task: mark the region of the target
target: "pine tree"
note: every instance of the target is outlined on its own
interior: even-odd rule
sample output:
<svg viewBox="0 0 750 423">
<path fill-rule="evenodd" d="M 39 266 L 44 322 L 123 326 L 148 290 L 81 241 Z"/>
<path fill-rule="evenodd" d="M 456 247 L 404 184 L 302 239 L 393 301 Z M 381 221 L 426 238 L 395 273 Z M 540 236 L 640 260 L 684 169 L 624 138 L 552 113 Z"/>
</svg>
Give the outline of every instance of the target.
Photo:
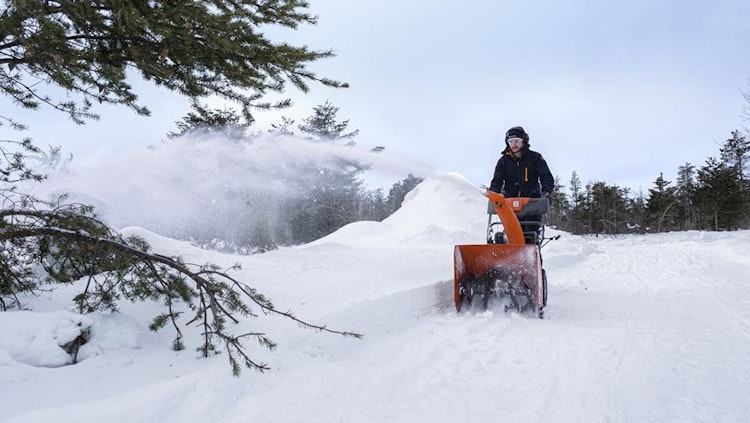
<svg viewBox="0 0 750 423">
<path fill-rule="evenodd" d="M 386 202 L 388 206 L 388 216 L 400 208 L 407 194 L 411 191 L 425 179 L 415 176 L 412 174 L 408 174 L 406 178 L 398 182 L 393 184 L 389 191 Z"/>
<path fill-rule="evenodd" d="M 585 197 L 585 193 L 581 185 L 581 181 L 576 171 L 573 171 L 571 176 L 570 185 L 570 207 L 567 224 L 562 229 L 578 234 L 587 232 L 584 228 L 587 226 L 585 222 L 587 219 L 586 206 L 584 205 Z"/>
<path fill-rule="evenodd" d="M 294 124 L 294 120 L 283 115 L 281 123 L 271 124 L 272 129 L 267 132 L 277 135 L 294 135 L 294 130 L 293 132 L 292 125 Z"/>
<path fill-rule="evenodd" d="M 360 202 L 360 208 L 358 220 L 377 221 L 381 221 L 389 216 L 389 211 L 386 198 L 382 188 L 378 188 L 374 190 L 368 191 Z"/>
<path fill-rule="evenodd" d="M 666 180 L 661 172 L 660 175 L 654 183 L 655 187 L 649 190 L 649 196 L 646 205 L 647 218 L 652 229 L 657 232 L 668 231 L 676 228 L 677 212 L 675 206 L 678 202 L 678 198 L 676 194 L 677 188 L 670 186 L 671 182 Z"/>
<path fill-rule="evenodd" d="M 338 121 L 336 116 L 340 108 L 334 106 L 327 100 L 323 105 L 319 105 L 313 108 L 314 114 L 304 119 L 302 123 L 298 127 L 301 131 L 321 140 L 328 141 L 343 139 L 347 139 L 351 141 L 359 133 L 359 129 L 351 132 L 345 132 L 349 125 L 349 120 Z"/>
<path fill-rule="evenodd" d="M 627 224 L 630 220 L 628 207 L 629 203 L 628 199 L 629 189 L 620 187 L 616 185 L 608 185 L 604 182 L 599 181 L 593 184 L 590 189 L 591 194 L 590 211 L 590 229 L 595 233 L 616 234 L 626 232 L 627 228 Z"/>
<path fill-rule="evenodd" d="M 744 205 L 742 197 L 742 191 L 735 168 L 729 166 L 724 162 L 711 156 L 697 172 L 697 179 L 698 185 L 694 193 L 694 202 L 697 206 L 700 229 L 721 230 L 730 230 L 738 228 L 744 214 Z"/>
<path fill-rule="evenodd" d="M 168 138 L 173 139 L 188 134 L 197 138 L 208 138 L 214 136 L 219 136 L 234 140 L 240 140 L 246 137 L 246 132 L 250 124 L 242 122 L 243 118 L 238 113 L 231 109 L 209 109 L 196 103 L 193 107 L 195 111 L 189 113 L 176 123 L 178 131 L 167 133 Z"/>
<path fill-rule="evenodd" d="M 358 220 L 362 202 L 366 196 L 360 176 L 369 166 L 354 159 L 337 157 L 334 161 L 297 169 L 297 175 L 302 183 L 300 187 L 302 194 L 295 202 L 297 204 L 289 209 L 292 210 L 291 225 L 295 242 L 309 242 L 327 235 L 350 223 Z M 347 140 L 346 146 L 353 147 L 355 142 L 351 139 L 358 134 L 358 130 L 346 132 L 350 120 L 338 121 L 337 114 L 339 109 L 326 100 L 325 104 L 314 107 L 312 115 L 304 119 L 298 127 L 302 132 L 312 136 L 315 141 L 339 145 L 338 141 Z"/>
<path fill-rule="evenodd" d="M 697 229 L 697 212 L 694 204 L 695 192 L 697 187 L 696 180 L 696 174 L 695 165 L 688 163 L 678 168 L 678 175 L 676 187 L 676 195 L 680 202 L 677 215 L 678 219 L 681 223 L 681 229 L 686 230 L 690 230 Z"/>
<path fill-rule="evenodd" d="M 721 158 L 728 166 L 733 168 L 738 176 L 743 187 L 749 179 L 747 175 L 750 168 L 748 165 L 748 159 L 750 155 L 750 140 L 745 136 L 740 134 L 738 130 L 731 131 L 731 137 L 725 141 L 724 145 L 720 148 Z"/>
<path fill-rule="evenodd" d="M 571 197 L 574 203 L 573 206 L 577 205 L 579 198 L 581 194 L 581 181 L 578 176 L 576 171 L 573 171 L 571 177 L 570 183 L 570 187 Z"/>
<path fill-rule="evenodd" d="M 750 157 L 750 141 L 745 135 L 741 135 L 737 129 L 731 133 L 731 137 L 727 139 L 721 149 L 721 157 L 729 166 L 733 168 L 738 179 L 741 190 L 741 200 L 743 204 L 744 211 L 741 225 L 747 227 L 750 223 L 750 178 L 748 175 L 750 172 L 750 166 L 748 166 L 748 160 Z"/>
<path fill-rule="evenodd" d="M 633 197 L 628 199 L 629 219 L 628 228 L 630 232 L 644 233 L 647 227 L 646 216 L 646 206 L 647 200 L 642 190 L 639 190 L 638 194 Z"/>
<path fill-rule="evenodd" d="M 559 175 L 555 179 L 555 185 L 550 198 L 550 211 L 546 214 L 545 218 L 548 225 L 562 229 L 569 218 L 569 213 L 571 209 L 567 196 L 565 193 L 564 187 L 560 182 Z"/>
</svg>

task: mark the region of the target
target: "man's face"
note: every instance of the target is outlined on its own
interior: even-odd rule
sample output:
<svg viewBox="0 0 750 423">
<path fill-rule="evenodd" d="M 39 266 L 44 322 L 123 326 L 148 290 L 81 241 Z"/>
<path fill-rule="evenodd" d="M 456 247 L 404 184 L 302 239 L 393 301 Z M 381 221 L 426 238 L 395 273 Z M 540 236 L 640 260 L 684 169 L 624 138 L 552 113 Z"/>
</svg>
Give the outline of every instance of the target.
<svg viewBox="0 0 750 423">
<path fill-rule="evenodd" d="M 507 140 L 507 142 L 510 148 L 513 153 L 516 153 L 522 149 L 523 145 L 523 140 L 520 138 L 511 138 Z"/>
</svg>

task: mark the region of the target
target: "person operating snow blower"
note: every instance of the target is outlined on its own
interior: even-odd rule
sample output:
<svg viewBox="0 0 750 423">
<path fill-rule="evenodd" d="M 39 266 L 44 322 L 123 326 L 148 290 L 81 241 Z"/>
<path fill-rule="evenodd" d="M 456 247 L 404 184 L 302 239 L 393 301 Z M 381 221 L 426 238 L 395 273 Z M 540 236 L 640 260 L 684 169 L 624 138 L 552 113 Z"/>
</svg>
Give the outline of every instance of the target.
<svg viewBox="0 0 750 423">
<path fill-rule="evenodd" d="M 542 218 L 549 209 L 549 198 L 554 187 L 554 179 L 542 155 L 529 149 L 529 136 L 522 127 L 516 126 L 507 131 L 505 137 L 506 147 L 496 166 L 490 188 L 482 187 L 488 200 L 487 244 L 454 245 L 454 303 L 458 313 L 466 306 L 485 310 L 497 301 L 504 305 L 504 310 L 533 314 L 542 319 L 547 301 L 547 284 L 546 273 L 542 266 L 541 249 L 546 242 L 560 237 L 545 238 Z"/>
<path fill-rule="evenodd" d="M 522 126 L 514 126 L 505 133 L 505 142 L 506 146 L 495 168 L 493 178 L 490 185 L 490 191 L 500 193 L 507 197 L 519 197 L 538 198 L 543 196 L 549 198 L 554 188 L 554 178 L 544 158 L 540 153 L 530 150 L 529 136 Z M 528 215 L 520 218 L 524 232 L 538 232 L 542 216 L 536 215 Z"/>
</svg>

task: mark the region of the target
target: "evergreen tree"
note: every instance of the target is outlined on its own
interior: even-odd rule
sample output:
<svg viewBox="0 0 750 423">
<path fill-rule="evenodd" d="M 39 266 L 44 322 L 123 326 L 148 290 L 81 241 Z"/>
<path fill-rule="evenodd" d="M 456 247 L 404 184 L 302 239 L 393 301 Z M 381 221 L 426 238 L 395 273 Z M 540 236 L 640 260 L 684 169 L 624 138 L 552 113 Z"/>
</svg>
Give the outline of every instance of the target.
<svg viewBox="0 0 750 423">
<path fill-rule="evenodd" d="M 741 189 L 741 200 L 743 204 L 744 211 L 741 220 L 741 225 L 747 227 L 750 223 L 750 178 L 747 173 L 750 173 L 750 166 L 748 166 L 748 160 L 750 157 L 750 141 L 745 135 L 741 135 L 737 129 L 731 133 L 731 137 L 727 139 L 721 149 L 721 157 L 729 166 L 733 168 L 739 180 L 739 184 Z"/>
<path fill-rule="evenodd" d="M 587 183 L 583 190 L 580 190 L 574 201 L 574 205 L 571 211 L 571 219 L 569 229 L 572 233 L 578 234 L 593 233 L 593 220 L 592 203 L 593 199 L 592 188 L 592 183 Z M 576 187 L 575 182 L 572 186 Z M 573 183 L 575 179 L 571 181 Z"/>
<path fill-rule="evenodd" d="M 573 202 L 573 207 L 577 206 L 580 199 L 581 191 L 581 181 L 578 176 L 576 171 L 573 171 L 571 177 L 570 186 L 571 198 Z"/>
<path fill-rule="evenodd" d="M 205 138 L 213 136 L 222 136 L 234 140 L 240 140 L 245 138 L 247 129 L 250 125 L 249 123 L 243 123 L 242 118 L 238 113 L 231 109 L 208 109 L 196 103 L 193 106 L 195 112 L 190 112 L 176 123 L 178 131 L 168 133 L 167 136 L 172 139 L 189 133 L 193 137 Z"/>
<path fill-rule="evenodd" d="M 728 164 L 711 156 L 697 172 L 697 179 L 698 185 L 694 193 L 694 202 L 698 208 L 699 229 L 720 230 L 730 230 L 738 228 L 744 214 L 744 206 L 740 182 L 736 172 L 736 168 L 728 166 Z"/>
<path fill-rule="evenodd" d="M 365 196 L 360 176 L 369 166 L 352 159 L 338 157 L 332 162 L 298 169 L 297 176 L 303 182 L 300 186 L 301 196 L 295 201 L 296 205 L 290 209 L 295 213 L 290 219 L 295 242 L 309 242 L 327 235 L 347 224 L 357 221 L 360 214 L 361 204 Z M 339 109 L 326 100 L 325 104 L 314 107 L 313 114 L 303 120 L 303 124 L 297 126 L 301 131 L 312 136 L 315 140 L 336 145 L 339 140 L 349 140 L 345 145 L 354 146 L 352 138 L 358 134 L 358 130 L 347 132 L 349 120 L 339 122 L 336 116 Z"/>
<path fill-rule="evenodd" d="M 249 236 L 246 243 L 253 247 L 253 252 L 258 253 L 264 253 L 278 248 L 277 241 L 276 242 L 277 237 L 274 233 L 272 227 L 272 223 L 274 220 L 271 216 L 254 214 L 253 220 L 247 223 Z M 245 243 L 243 238 L 240 243 Z"/>
<path fill-rule="evenodd" d="M 580 180 L 576 172 L 573 172 L 571 179 L 571 194 L 575 197 L 571 199 L 567 223 L 562 229 L 578 234 L 614 234 L 630 232 L 642 226 L 642 220 L 638 217 L 643 207 L 642 202 L 630 198 L 630 190 L 616 185 L 609 185 L 603 181 L 595 182 L 589 182 L 582 190 Z"/>
<path fill-rule="evenodd" d="M 411 191 L 425 179 L 415 176 L 412 174 L 408 174 L 406 178 L 398 182 L 393 184 L 389 191 L 386 203 L 388 207 L 388 216 L 400 208 L 407 194 Z"/>
<path fill-rule="evenodd" d="M 377 221 L 381 221 L 390 215 L 384 192 L 382 188 L 377 188 L 379 189 L 372 190 L 366 193 L 364 197 L 360 202 L 360 210 L 358 220 Z"/>
<path fill-rule="evenodd" d="M 569 217 L 569 213 L 571 208 L 566 194 L 565 193 L 564 187 L 560 182 L 559 175 L 555 179 L 555 185 L 550 198 L 550 210 L 545 217 L 547 224 L 554 227 L 563 228 Z"/>
<path fill-rule="evenodd" d="M 293 119 L 283 116 L 281 123 L 271 124 L 272 129 L 268 131 L 273 134 L 280 135 L 294 135 L 293 129 L 291 128 L 294 123 Z"/>
<path fill-rule="evenodd" d="M 628 205 L 629 205 L 628 197 L 629 189 L 620 187 L 616 185 L 608 185 L 604 182 L 596 182 L 591 187 L 590 219 L 591 225 L 590 229 L 595 233 L 616 234 L 626 232 L 628 222 L 630 222 Z"/>
<path fill-rule="evenodd" d="M 586 207 L 584 204 L 586 196 L 581 185 L 581 181 L 576 171 L 573 171 L 571 176 L 570 185 L 570 209 L 568 215 L 566 224 L 561 228 L 563 229 L 578 234 L 587 232 L 584 228 L 587 226 L 585 222 L 587 219 Z"/>
<path fill-rule="evenodd" d="M 748 158 L 750 155 L 750 140 L 745 136 L 740 134 L 738 130 L 731 132 L 731 137 L 725 141 L 724 145 L 720 148 L 721 158 L 728 166 L 733 168 L 738 176 L 743 187 L 749 179 L 747 175 L 749 167 L 748 164 Z"/>
<path fill-rule="evenodd" d="M 321 140 L 329 141 L 343 139 L 347 139 L 351 141 L 360 131 L 356 130 L 346 133 L 349 123 L 349 119 L 339 122 L 336 116 L 339 110 L 327 100 L 323 105 L 319 105 L 313 108 L 314 114 L 304 119 L 302 123 L 298 127 L 301 131 Z"/>
<path fill-rule="evenodd" d="M 359 204 L 362 182 L 358 178 L 359 170 L 320 168 L 306 191 L 297 203 L 295 215 L 291 222 L 295 243 L 307 243 L 325 236 L 348 224 L 358 220 Z"/>
<path fill-rule="evenodd" d="M 630 221 L 627 226 L 630 232 L 644 233 L 647 227 L 646 208 L 647 199 L 642 190 L 639 190 L 639 193 L 635 196 L 628 199 L 629 203 L 628 207 L 629 211 L 629 219 Z"/>
<path fill-rule="evenodd" d="M 649 195 L 646 206 L 647 219 L 652 230 L 659 232 L 672 230 L 677 227 L 677 210 L 674 206 L 678 203 L 678 198 L 676 194 L 677 188 L 670 186 L 671 182 L 666 180 L 663 176 L 663 173 L 661 173 L 654 183 L 655 187 L 649 190 Z"/>
<path fill-rule="evenodd" d="M 676 187 L 676 195 L 680 202 L 678 209 L 678 220 L 681 224 L 680 229 L 687 230 L 697 229 L 697 212 L 694 205 L 695 192 L 697 188 L 696 179 L 696 174 L 695 165 L 688 163 L 678 168 L 678 175 Z"/>
</svg>

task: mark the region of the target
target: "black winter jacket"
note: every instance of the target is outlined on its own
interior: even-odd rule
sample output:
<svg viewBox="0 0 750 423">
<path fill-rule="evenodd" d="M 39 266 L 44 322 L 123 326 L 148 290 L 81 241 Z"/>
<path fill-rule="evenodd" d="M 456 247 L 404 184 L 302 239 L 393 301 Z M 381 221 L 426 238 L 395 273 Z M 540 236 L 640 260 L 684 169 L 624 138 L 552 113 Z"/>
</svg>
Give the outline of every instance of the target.
<svg viewBox="0 0 750 423">
<path fill-rule="evenodd" d="M 545 160 L 541 154 L 524 147 L 522 157 L 518 160 L 509 152 L 505 154 L 498 160 L 490 186 L 491 191 L 501 193 L 507 197 L 539 197 L 544 193 L 551 193 L 554 188 L 554 179 Z"/>
</svg>

